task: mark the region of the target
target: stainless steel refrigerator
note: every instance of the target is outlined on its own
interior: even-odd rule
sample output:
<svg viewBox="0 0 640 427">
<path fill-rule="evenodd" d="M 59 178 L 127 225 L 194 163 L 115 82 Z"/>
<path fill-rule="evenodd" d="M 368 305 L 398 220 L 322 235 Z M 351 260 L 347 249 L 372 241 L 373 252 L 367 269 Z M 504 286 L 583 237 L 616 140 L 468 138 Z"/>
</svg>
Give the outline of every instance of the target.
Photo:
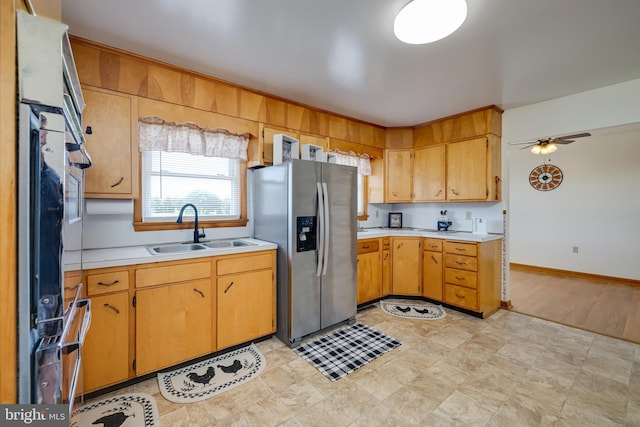
<svg viewBox="0 0 640 427">
<path fill-rule="evenodd" d="M 287 163 L 255 170 L 253 175 L 254 227 L 255 238 L 278 244 L 277 269 L 277 337 L 291 347 L 297 346 L 304 337 L 340 323 L 354 323 L 356 314 L 357 202 L 357 167 L 293 159 Z"/>
</svg>

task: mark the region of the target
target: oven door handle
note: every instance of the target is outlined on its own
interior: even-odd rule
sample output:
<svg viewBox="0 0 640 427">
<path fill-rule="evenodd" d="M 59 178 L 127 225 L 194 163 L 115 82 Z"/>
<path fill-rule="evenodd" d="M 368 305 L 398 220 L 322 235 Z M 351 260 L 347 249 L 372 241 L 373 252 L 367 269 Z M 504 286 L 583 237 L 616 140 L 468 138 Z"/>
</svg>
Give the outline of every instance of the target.
<svg viewBox="0 0 640 427">
<path fill-rule="evenodd" d="M 77 162 L 70 162 L 70 165 L 80 169 L 86 169 L 92 166 L 92 161 L 88 153 L 82 144 L 74 143 L 66 143 L 66 150 L 71 153 L 73 152 L 80 151 L 85 161 L 81 163 Z"/>
</svg>

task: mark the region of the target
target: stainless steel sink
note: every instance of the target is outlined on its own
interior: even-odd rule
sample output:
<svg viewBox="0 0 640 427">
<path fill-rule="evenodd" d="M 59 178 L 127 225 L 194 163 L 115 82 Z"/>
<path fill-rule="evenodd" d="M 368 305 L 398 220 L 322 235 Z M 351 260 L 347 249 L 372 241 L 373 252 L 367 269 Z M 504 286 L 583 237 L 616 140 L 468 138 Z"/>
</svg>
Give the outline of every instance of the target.
<svg viewBox="0 0 640 427">
<path fill-rule="evenodd" d="M 249 242 L 242 240 L 213 240 L 215 241 L 203 242 L 206 247 L 214 249 L 227 248 L 238 247 L 249 246 L 253 246 L 257 244 Z"/>
<path fill-rule="evenodd" d="M 182 253 L 187 252 L 207 249 L 207 247 L 201 244 L 188 243 L 184 244 L 176 244 L 161 246 L 148 247 L 147 249 L 153 254 L 161 254 Z"/>
</svg>

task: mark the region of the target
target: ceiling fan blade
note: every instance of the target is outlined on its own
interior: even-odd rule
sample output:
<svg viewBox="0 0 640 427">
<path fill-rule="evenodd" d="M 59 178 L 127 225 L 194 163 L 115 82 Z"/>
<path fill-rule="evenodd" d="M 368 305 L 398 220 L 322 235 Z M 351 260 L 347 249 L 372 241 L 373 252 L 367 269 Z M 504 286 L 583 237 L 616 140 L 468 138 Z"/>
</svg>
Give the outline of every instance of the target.
<svg viewBox="0 0 640 427">
<path fill-rule="evenodd" d="M 522 150 L 527 149 L 536 145 L 535 143 L 530 143 L 530 144 L 525 146 L 519 149 Z"/>
<path fill-rule="evenodd" d="M 527 142 L 511 143 L 510 142 L 509 146 L 528 145 L 533 145 L 537 143 L 538 142 L 532 142 L 531 141 Z"/>
<path fill-rule="evenodd" d="M 572 139 L 586 137 L 591 136 L 591 134 L 587 132 L 583 133 L 581 133 L 572 135 L 568 135 L 560 137 L 558 138 L 567 140 L 568 139 Z"/>
<path fill-rule="evenodd" d="M 568 144 L 574 142 L 574 140 L 569 140 L 562 138 L 558 138 L 553 140 L 552 139 L 551 143 L 556 144 Z"/>
</svg>

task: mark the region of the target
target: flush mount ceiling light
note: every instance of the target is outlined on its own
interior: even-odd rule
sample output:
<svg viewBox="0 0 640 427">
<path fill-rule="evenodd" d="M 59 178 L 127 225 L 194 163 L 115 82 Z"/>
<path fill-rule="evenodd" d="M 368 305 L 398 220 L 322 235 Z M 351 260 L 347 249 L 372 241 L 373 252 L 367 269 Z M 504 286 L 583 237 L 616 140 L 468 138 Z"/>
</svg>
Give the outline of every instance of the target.
<svg viewBox="0 0 640 427">
<path fill-rule="evenodd" d="M 397 38 L 402 41 L 409 44 L 424 44 L 433 42 L 441 39 L 451 34 L 459 28 L 465 20 L 467 15 L 467 5 L 465 0 L 413 0 L 402 8 L 396 17 L 394 23 L 394 32 Z"/>
</svg>

